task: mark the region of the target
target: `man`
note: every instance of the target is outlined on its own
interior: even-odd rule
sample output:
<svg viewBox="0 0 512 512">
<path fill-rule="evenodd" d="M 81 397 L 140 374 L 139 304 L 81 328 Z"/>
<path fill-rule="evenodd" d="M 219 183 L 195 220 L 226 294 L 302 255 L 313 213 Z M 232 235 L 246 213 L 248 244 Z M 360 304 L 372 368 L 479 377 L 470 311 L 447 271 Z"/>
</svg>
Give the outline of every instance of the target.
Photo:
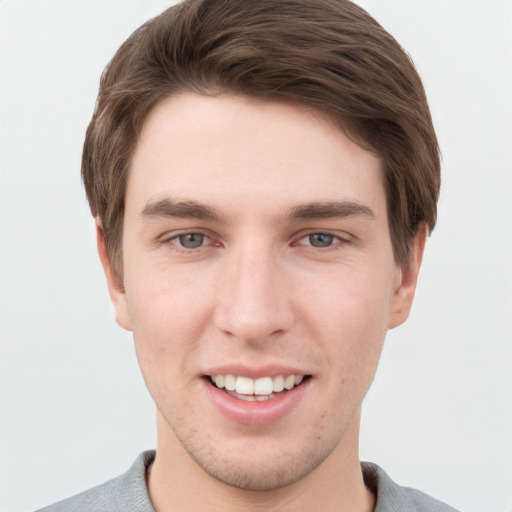
<svg viewBox="0 0 512 512">
<path fill-rule="evenodd" d="M 397 486 L 377 465 L 359 463 L 358 440 L 361 403 L 373 379 L 387 330 L 404 323 L 410 310 L 427 235 L 435 226 L 440 167 L 437 143 L 420 78 L 399 45 L 364 10 L 345 0 L 272 1 L 191 0 L 170 9 L 137 30 L 120 48 L 102 79 L 98 102 L 84 145 L 82 172 L 91 210 L 96 219 L 98 248 L 119 325 L 133 332 L 139 364 L 157 408 L 157 450 L 142 454 L 124 476 L 43 510 L 52 511 L 210 510 L 445 511 L 453 509 L 419 492 Z"/>
</svg>

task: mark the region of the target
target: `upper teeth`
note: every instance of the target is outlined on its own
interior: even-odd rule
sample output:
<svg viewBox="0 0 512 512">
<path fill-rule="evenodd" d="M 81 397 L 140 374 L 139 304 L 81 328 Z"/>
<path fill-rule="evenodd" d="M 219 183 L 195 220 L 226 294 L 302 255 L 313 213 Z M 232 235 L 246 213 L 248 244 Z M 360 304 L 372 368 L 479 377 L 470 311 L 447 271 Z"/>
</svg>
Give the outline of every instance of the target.
<svg viewBox="0 0 512 512">
<path fill-rule="evenodd" d="M 285 389 L 289 390 L 303 381 L 303 375 L 290 375 L 285 377 L 281 375 L 274 377 L 265 377 L 254 379 L 243 376 L 223 375 L 216 376 L 211 376 L 211 378 L 218 388 L 224 388 L 229 391 L 235 391 L 239 394 L 250 395 L 269 395 L 275 392 L 280 392 Z"/>
</svg>

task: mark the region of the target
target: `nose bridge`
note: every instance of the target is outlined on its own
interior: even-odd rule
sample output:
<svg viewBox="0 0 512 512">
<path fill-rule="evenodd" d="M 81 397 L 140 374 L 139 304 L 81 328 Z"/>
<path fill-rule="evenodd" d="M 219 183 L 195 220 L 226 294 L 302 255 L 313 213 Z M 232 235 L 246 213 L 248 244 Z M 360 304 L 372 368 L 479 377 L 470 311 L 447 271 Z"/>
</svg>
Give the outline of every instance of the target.
<svg viewBox="0 0 512 512">
<path fill-rule="evenodd" d="M 221 330 L 247 342 L 256 343 L 264 340 L 270 336 L 285 332 L 289 327 L 293 317 L 287 287 L 283 285 L 283 271 L 278 255 L 271 247 L 253 244 L 233 249 L 225 262 L 226 269 L 220 286 L 218 298 L 217 325 Z"/>
</svg>

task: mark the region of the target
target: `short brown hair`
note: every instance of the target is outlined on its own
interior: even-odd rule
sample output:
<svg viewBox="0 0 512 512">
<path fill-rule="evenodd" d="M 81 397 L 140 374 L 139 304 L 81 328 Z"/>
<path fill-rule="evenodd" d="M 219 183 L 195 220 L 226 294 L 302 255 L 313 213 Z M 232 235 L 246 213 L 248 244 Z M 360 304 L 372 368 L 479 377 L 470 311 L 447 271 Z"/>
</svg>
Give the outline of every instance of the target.
<svg viewBox="0 0 512 512">
<path fill-rule="evenodd" d="M 439 149 L 422 83 L 410 59 L 393 37 L 362 9 L 348 0 L 188 0 L 168 9 L 136 30 L 117 52 L 103 74 L 96 108 L 87 131 L 82 160 L 82 174 L 92 214 L 100 219 L 113 267 L 118 272 L 122 270 L 121 248 L 125 193 L 130 164 L 144 122 L 150 110 L 163 99 L 179 92 L 188 91 L 203 94 L 234 94 L 262 98 L 290 100 L 312 106 L 330 114 L 356 143 L 376 154 L 383 161 L 391 236 L 396 262 L 403 264 L 408 261 L 410 241 L 422 226 L 434 227 L 440 183 Z"/>
</svg>

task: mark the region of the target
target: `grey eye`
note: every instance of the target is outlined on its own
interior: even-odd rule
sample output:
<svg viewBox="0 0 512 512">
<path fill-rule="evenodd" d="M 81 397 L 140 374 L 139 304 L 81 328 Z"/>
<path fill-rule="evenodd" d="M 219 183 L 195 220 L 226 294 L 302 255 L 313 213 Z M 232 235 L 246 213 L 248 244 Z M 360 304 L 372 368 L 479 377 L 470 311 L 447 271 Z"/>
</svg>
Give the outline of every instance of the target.
<svg viewBox="0 0 512 512">
<path fill-rule="evenodd" d="M 184 248 L 189 249 L 194 249 L 199 247 L 203 245 L 206 237 L 205 235 L 198 233 L 187 233 L 189 234 L 184 234 L 177 237 L 180 245 Z"/>
<path fill-rule="evenodd" d="M 316 247 L 326 247 L 331 246 L 333 242 L 335 237 L 333 235 L 322 233 L 316 233 L 308 235 L 309 242 L 311 246 Z"/>
</svg>

